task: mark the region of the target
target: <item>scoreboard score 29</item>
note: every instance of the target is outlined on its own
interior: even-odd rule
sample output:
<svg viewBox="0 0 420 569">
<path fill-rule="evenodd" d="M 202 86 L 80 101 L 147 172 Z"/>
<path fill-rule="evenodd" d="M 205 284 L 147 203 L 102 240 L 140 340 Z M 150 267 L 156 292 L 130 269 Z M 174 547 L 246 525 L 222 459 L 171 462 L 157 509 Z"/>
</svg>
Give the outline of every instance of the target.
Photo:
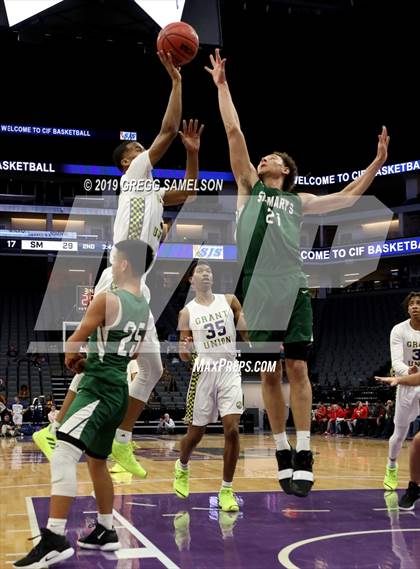
<svg viewBox="0 0 420 569">
<path fill-rule="evenodd" d="M 94 293 L 94 287 L 82 285 L 77 285 L 76 290 L 76 305 L 78 312 L 82 312 L 86 311 L 93 297 Z"/>
</svg>

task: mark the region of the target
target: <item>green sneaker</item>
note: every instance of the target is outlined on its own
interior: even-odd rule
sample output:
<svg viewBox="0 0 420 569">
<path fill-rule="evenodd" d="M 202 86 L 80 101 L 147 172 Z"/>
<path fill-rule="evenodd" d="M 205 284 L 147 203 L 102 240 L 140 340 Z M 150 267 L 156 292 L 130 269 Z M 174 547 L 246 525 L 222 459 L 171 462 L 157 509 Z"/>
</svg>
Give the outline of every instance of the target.
<svg viewBox="0 0 420 569">
<path fill-rule="evenodd" d="M 140 464 L 136 459 L 134 455 L 132 445 L 125 443 L 120 443 L 114 440 L 112 447 L 112 459 L 116 462 L 128 472 L 143 479 L 147 477 L 147 472 Z"/>
<path fill-rule="evenodd" d="M 110 473 L 113 474 L 119 474 L 125 472 L 127 472 L 125 468 L 118 463 L 116 461 L 111 468 L 109 470 Z"/>
<path fill-rule="evenodd" d="M 48 460 L 50 460 L 54 449 L 56 445 L 57 441 L 56 436 L 50 432 L 50 426 L 46 427 L 33 433 L 32 438 L 37 447 L 41 450 Z"/>
<path fill-rule="evenodd" d="M 219 513 L 219 519 L 218 517 L 219 524 L 222 534 L 223 540 L 229 537 L 233 537 L 233 528 L 235 527 L 239 513 L 238 511 L 231 511 L 227 512 L 222 510 Z"/>
<path fill-rule="evenodd" d="M 184 511 L 176 514 L 173 521 L 174 528 L 175 532 L 174 535 L 175 541 L 179 551 L 188 550 L 190 549 L 190 544 L 191 540 L 189 527 L 190 523 L 190 516 L 188 512 Z"/>
<path fill-rule="evenodd" d="M 239 511 L 239 506 L 233 492 L 232 488 L 222 488 L 219 493 L 218 499 L 219 501 L 219 507 L 222 511 L 227 512 L 235 512 Z"/>
<path fill-rule="evenodd" d="M 394 468 L 386 467 L 386 472 L 383 483 L 384 489 L 389 491 L 393 491 L 397 489 L 398 485 L 398 463 Z"/>
<path fill-rule="evenodd" d="M 174 473 L 175 471 L 175 476 L 173 484 L 173 488 L 175 493 L 179 498 L 186 499 L 189 495 L 189 469 L 186 470 L 181 468 L 179 458 L 175 464 Z"/>
</svg>

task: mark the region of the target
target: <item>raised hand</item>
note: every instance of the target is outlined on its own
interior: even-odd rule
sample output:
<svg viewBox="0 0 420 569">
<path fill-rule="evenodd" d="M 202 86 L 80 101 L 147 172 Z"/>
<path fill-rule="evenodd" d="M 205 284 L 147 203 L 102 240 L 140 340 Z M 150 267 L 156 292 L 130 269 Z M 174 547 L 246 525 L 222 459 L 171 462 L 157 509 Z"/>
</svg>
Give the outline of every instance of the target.
<svg viewBox="0 0 420 569">
<path fill-rule="evenodd" d="M 378 143 L 376 159 L 381 164 L 385 163 L 387 156 L 387 152 L 390 139 L 387 132 L 387 128 L 383 125 L 381 135 L 378 135 Z"/>
<path fill-rule="evenodd" d="M 212 75 L 214 83 L 218 86 L 226 83 L 225 65 L 226 59 L 221 59 L 220 54 L 220 50 L 216 48 L 215 53 L 215 57 L 212 55 L 210 55 L 210 60 L 212 68 L 206 66 L 205 69 L 207 71 Z"/>
<path fill-rule="evenodd" d="M 160 60 L 163 66 L 164 66 L 172 80 L 173 81 L 181 81 L 182 78 L 178 67 L 175 66 L 173 62 L 172 55 L 170 52 L 165 53 L 163 50 L 157 52 Z"/>
<path fill-rule="evenodd" d="M 198 152 L 200 147 L 200 139 L 204 126 L 203 124 L 199 126 L 198 119 L 190 119 L 189 121 L 183 120 L 182 127 L 182 131 L 179 131 L 180 136 L 183 144 L 188 152 Z"/>
</svg>

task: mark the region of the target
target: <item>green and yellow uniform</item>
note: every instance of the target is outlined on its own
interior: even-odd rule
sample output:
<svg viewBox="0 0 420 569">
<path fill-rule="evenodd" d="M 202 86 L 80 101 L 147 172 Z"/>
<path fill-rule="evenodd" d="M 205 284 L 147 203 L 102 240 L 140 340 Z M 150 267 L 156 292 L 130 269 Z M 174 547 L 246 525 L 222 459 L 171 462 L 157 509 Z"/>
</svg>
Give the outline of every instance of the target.
<svg viewBox="0 0 420 569">
<path fill-rule="evenodd" d="M 99 326 L 89 339 L 88 354 L 83 378 L 80 383 L 76 398 L 70 407 L 57 434 L 57 439 L 66 440 L 86 451 L 91 457 L 106 458 L 111 452 L 114 435 L 126 412 L 128 401 L 127 366 L 131 358 L 138 350 L 140 342 L 145 335 L 149 312 L 149 305 L 143 296 L 136 296 L 122 288 L 109 293 L 118 297 L 120 304 L 119 316 L 113 326 Z"/>
</svg>

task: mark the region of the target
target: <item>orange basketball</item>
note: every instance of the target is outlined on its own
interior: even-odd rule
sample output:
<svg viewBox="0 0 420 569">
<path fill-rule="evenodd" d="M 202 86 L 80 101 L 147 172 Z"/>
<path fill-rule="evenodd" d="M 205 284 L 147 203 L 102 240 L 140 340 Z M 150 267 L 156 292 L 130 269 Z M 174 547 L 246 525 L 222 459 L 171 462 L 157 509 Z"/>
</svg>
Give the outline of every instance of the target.
<svg viewBox="0 0 420 569">
<path fill-rule="evenodd" d="M 193 27 L 184 22 L 177 22 L 166 25 L 160 32 L 157 39 L 157 49 L 160 51 L 171 52 L 174 64 L 178 67 L 190 62 L 197 55 L 199 44 L 199 38 Z"/>
</svg>

